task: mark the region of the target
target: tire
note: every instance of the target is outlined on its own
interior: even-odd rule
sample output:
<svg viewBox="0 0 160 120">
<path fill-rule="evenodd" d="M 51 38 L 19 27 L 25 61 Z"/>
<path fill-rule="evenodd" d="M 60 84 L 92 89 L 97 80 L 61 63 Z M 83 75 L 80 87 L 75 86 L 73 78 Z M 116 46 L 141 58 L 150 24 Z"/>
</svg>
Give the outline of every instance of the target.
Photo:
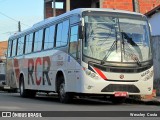
<svg viewBox="0 0 160 120">
<path fill-rule="evenodd" d="M 126 98 L 127 97 L 111 97 L 111 100 L 113 104 L 121 104 L 125 102 Z"/>
<path fill-rule="evenodd" d="M 59 99 L 61 103 L 70 103 L 72 101 L 73 97 L 74 96 L 70 93 L 65 92 L 65 85 L 64 80 L 60 79 L 62 80 L 59 85 L 58 90 Z"/>
<path fill-rule="evenodd" d="M 20 96 L 26 98 L 30 97 L 29 98 L 35 97 L 36 93 L 36 91 L 31 90 L 27 90 L 26 91 L 24 82 L 24 78 L 23 75 L 20 79 L 19 90 L 20 88 Z"/>
</svg>

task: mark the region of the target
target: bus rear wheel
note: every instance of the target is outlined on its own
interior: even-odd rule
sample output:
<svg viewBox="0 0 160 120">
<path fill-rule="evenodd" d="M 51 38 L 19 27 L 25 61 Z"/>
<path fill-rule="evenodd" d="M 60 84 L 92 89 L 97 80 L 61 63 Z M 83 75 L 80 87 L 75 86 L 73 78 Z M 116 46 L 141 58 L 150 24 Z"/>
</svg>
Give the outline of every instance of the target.
<svg viewBox="0 0 160 120">
<path fill-rule="evenodd" d="M 22 77 L 24 76 L 20 77 L 20 82 L 19 86 L 20 92 L 20 96 L 23 97 L 27 98 L 28 97 L 35 97 L 36 93 L 36 91 L 30 90 L 26 90 L 25 88 L 24 77 Z"/>
<path fill-rule="evenodd" d="M 58 88 L 59 88 L 58 92 L 59 98 L 61 103 L 70 103 L 72 101 L 73 97 L 73 95 L 72 94 L 65 91 L 65 84 L 63 80 L 61 83 L 60 83 Z"/>
</svg>

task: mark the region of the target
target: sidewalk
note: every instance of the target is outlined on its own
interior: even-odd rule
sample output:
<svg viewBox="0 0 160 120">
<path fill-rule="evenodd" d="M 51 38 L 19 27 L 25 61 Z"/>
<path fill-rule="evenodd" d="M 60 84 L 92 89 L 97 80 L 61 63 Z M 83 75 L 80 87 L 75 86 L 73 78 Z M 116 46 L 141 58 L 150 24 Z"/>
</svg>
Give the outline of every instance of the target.
<svg viewBox="0 0 160 120">
<path fill-rule="evenodd" d="M 154 97 L 151 99 L 136 99 L 128 98 L 126 101 L 126 103 L 141 104 L 150 105 L 158 105 L 159 107 L 160 103 L 160 96 L 156 96 L 158 97 Z"/>
<path fill-rule="evenodd" d="M 156 100 L 160 102 L 160 96 L 155 97 L 158 99 Z"/>
<path fill-rule="evenodd" d="M 156 105 L 160 105 L 160 96 L 157 96 L 155 88 L 152 92 L 152 94 L 150 95 L 141 96 L 142 103 L 143 102 L 146 104 L 150 104 L 153 105 L 151 104 Z"/>
<path fill-rule="evenodd" d="M 149 100 L 142 100 L 145 104 L 150 105 L 160 105 L 160 96 L 156 96 L 158 97 L 155 97 Z"/>
</svg>

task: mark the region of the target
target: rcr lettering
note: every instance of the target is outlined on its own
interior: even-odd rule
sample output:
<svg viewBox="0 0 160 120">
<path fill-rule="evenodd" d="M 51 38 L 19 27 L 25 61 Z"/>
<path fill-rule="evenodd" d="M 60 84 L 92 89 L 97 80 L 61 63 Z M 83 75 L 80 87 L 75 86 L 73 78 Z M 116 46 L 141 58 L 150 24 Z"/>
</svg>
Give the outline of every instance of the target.
<svg viewBox="0 0 160 120">
<path fill-rule="evenodd" d="M 51 82 L 49 77 L 49 73 L 51 64 L 50 59 L 49 57 L 45 57 L 41 58 L 39 57 L 34 61 L 33 59 L 29 59 L 28 62 L 28 85 L 32 84 L 33 85 L 40 85 L 42 81 L 42 85 L 45 85 L 47 80 L 48 85 L 51 85 Z M 42 75 L 41 73 L 42 76 L 38 76 L 39 71 L 41 72 L 42 71 Z M 41 70 L 38 70 L 39 65 L 40 66 L 42 66 L 42 70 Z M 35 80 L 34 82 L 34 77 L 33 77 L 35 74 Z"/>
</svg>

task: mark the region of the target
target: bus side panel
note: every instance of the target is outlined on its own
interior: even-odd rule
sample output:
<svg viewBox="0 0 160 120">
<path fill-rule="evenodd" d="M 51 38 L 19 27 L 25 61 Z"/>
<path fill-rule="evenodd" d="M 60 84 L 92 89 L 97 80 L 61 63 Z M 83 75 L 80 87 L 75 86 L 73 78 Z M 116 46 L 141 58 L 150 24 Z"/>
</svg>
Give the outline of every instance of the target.
<svg viewBox="0 0 160 120">
<path fill-rule="evenodd" d="M 53 53 L 53 51 L 44 51 L 42 52 L 30 54 L 25 56 L 25 62 L 26 66 L 24 70 L 25 76 L 25 83 L 26 89 L 43 90 L 53 91 L 53 69 L 51 69 L 51 67 L 52 55 L 50 53 L 54 54 Z"/>
<path fill-rule="evenodd" d="M 6 76 L 6 83 L 9 87 L 14 88 L 18 88 L 15 74 L 14 67 L 14 59 L 10 58 L 8 58 L 7 61 Z"/>
</svg>

